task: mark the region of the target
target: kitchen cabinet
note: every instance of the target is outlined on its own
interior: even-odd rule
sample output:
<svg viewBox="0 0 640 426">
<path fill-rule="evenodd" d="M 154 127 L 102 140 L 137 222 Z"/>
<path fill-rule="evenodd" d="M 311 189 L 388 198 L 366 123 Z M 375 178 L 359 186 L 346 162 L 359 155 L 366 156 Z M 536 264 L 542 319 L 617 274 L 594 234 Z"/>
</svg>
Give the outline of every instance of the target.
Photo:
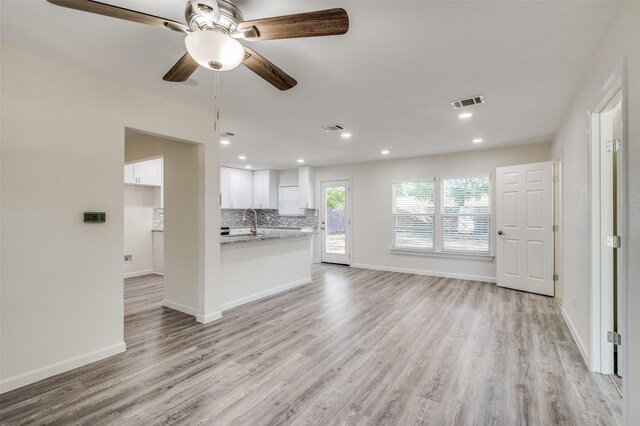
<svg viewBox="0 0 640 426">
<path fill-rule="evenodd" d="M 274 209 L 278 209 L 278 176 L 277 171 L 271 170 L 260 170 L 253 172 L 253 208 Z"/>
<path fill-rule="evenodd" d="M 229 171 L 229 184 L 228 188 L 229 196 L 229 208 L 242 208 L 242 171 L 238 169 L 230 168 Z"/>
<path fill-rule="evenodd" d="M 253 201 L 253 172 L 249 170 L 241 170 L 241 204 L 242 208 L 248 208 L 252 207 Z"/>
<path fill-rule="evenodd" d="M 130 164 L 124 165 L 124 183 L 127 184 L 153 186 L 162 186 L 163 168 L 163 161 L 162 157 L 157 159 L 147 160 Z"/>
<path fill-rule="evenodd" d="M 298 170 L 298 206 L 302 209 L 315 209 L 315 168 L 311 166 L 301 166 Z"/>
<path fill-rule="evenodd" d="M 124 183 L 127 184 L 132 184 L 136 183 L 135 178 L 134 168 L 134 164 L 126 164 L 124 167 Z"/>
<path fill-rule="evenodd" d="M 229 203 L 229 169 L 224 167 L 220 168 L 220 200 L 221 208 L 230 208 Z"/>
<path fill-rule="evenodd" d="M 221 208 L 232 209 L 248 208 L 252 207 L 253 197 L 253 175 L 252 171 L 224 167 L 220 167 L 220 196 Z"/>
<path fill-rule="evenodd" d="M 299 186 L 279 186 L 279 215 L 286 216 L 296 216 L 303 215 L 304 211 L 299 206 Z"/>
</svg>

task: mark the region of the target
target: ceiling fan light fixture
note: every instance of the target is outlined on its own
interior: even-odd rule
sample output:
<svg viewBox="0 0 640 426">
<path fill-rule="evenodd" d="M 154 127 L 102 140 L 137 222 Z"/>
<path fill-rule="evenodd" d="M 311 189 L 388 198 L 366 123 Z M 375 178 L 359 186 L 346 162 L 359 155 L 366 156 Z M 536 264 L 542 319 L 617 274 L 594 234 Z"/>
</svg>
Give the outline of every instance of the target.
<svg viewBox="0 0 640 426">
<path fill-rule="evenodd" d="M 193 59 L 199 64 L 204 67 L 218 71 L 225 71 L 233 69 L 242 63 L 245 53 L 243 46 L 239 42 L 223 32 L 212 30 L 192 31 L 185 39 L 185 43 L 187 50 Z"/>
</svg>

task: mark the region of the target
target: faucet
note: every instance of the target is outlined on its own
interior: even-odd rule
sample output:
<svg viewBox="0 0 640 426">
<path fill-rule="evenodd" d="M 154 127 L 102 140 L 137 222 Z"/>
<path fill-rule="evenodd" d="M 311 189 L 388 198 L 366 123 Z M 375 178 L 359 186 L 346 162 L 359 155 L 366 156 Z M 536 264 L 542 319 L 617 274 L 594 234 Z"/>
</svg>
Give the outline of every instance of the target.
<svg viewBox="0 0 640 426">
<path fill-rule="evenodd" d="M 251 227 L 250 231 L 253 235 L 257 235 L 257 213 L 254 209 L 250 208 L 248 208 L 243 211 L 241 218 L 241 221 L 244 222 L 246 217 L 246 212 L 249 210 L 253 211 L 254 215 L 254 222 Z"/>
</svg>

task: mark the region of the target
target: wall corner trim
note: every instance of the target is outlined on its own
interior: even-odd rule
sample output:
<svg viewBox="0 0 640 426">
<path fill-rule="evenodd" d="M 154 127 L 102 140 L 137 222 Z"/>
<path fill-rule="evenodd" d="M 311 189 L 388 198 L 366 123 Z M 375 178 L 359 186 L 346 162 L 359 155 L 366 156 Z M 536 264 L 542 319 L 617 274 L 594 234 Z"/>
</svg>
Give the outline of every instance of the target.
<svg viewBox="0 0 640 426">
<path fill-rule="evenodd" d="M 207 324 L 213 322 L 222 318 L 222 311 L 218 311 L 203 315 L 199 315 L 201 314 L 196 315 L 196 321 L 203 324 Z"/>
<path fill-rule="evenodd" d="M 561 312 L 564 320 L 575 342 L 578 347 L 583 358 L 589 370 L 593 371 L 593 367 L 588 356 L 588 352 L 586 351 L 586 347 L 580 338 L 571 320 L 563 306 Z"/>
<path fill-rule="evenodd" d="M 430 276 L 457 279 L 479 281 L 483 282 L 496 283 L 497 279 L 494 277 L 479 276 L 475 275 L 459 274 L 431 271 L 414 269 L 391 267 L 375 265 L 359 264 L 353 263 L 351 267 L 359 269 L 365 269 L 392 272 L 406 273 L 410 274 Z"/>
<path fill-rule="evenodd" d="M 190 307 L 165 299 L 164 299 L 162 303 L 162 306 L 171 309 L 190 315 L 195 317 L 199 315 L 199 311 L 195 308 Z"/>
<path fill-rule="evenodd" d="M 35 370 L 9 378 L 0 382 L 0 393 L 4 393 L 48 378 L 88 364 L 90 364 L 123 352 L 127 349 L 125 342 L 120 342 L 113 345 L 59 362 L 40 369 Z"/>
</svg>

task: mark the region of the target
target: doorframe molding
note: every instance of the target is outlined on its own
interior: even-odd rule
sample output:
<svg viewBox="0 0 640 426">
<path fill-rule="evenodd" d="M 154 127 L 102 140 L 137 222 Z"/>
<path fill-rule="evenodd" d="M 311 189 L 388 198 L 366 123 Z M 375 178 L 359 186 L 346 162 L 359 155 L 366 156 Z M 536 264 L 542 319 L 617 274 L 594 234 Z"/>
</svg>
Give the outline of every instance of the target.
<svg viewBox="0 0 640 426">
<path fill-rule="evenodd" d="M 589 202 L 590 240 L 590 275 L 591 305 L 590 309 L 591 341 L 589 368 L 595 372 L 609 374 L 603 363 L 603 352 L 607 346 L 603 309 L 613 309 L 604 305 L 603 292 L 613 290 L 603 288 L 601 281 L 601 262 L 600 249 L 602 244 L 601 233 L 600 198 L 600 161 L 601 157 L 599 133 L 600 129 L 599 120 L 601 113 L 614 96 L 620 94 L 622 110 L 621 115 L 622 124 L 621 149 L 618 154 L 619 158 L 617 174 L 617 194 L 620 207 L 617 212 L 618 222 L 618 233 L 623 236 L 622 244 L 617 256 L 619 300 L 623 302 L 618 306 L 622 320 L 620 331 L 624 340 L 627 335 L 628 312 L 627 307 L 627 240 L 623 237 L 628 235 L 627 228 L 627 145 L 627 89 L 626 60 L 622 59 L 616 66 L 603 85 L 591 109 L 587 111 L 588 125 L 587 147 L 589 154 Z M 627 414 L 627 367 L 628 361 L 627 346 L 624 342 L 618 349 L 620 357 L 618 361 L 623 380 L 623 414 Z"/>
<path fill-rule="evenodd" d="M 336 178 L 321 180 L 319 181 L 320 195 L 320 222 L 322 222 L 326 207 L 324 201 L 324 195 L 323 184 L 326 183 L 344 181 L 348 181 L 347 196 L 349 201 L 348 204 L 348 224 L 349 230 L 347 238 L 348 248 L 349 262 L 347 266 L 353 266 L 353 225 L 352 221 L 353 213 L 353 186 L 351 177 L 347 177 L 345 178 Z M 322 256 L 324 252 L 323 241 L 323 231 L 320 229 L 320 236 L 319 240 L 320 246 L 319 254 L 320 258 L 320 263 L 323 263 Z"/>
<path fill-rule="evenodd" d="M 553 161 L 554 164 L 553 193 L 554 226 L 556 226 L 554 233 L 554 275 L 557 275 L 558 279 L 554 281 L 554 293 L 556 298 L 560 299 L 564 299 L 564 223 L 563 216 L 564 212 L 563 171 L 563 167 L 564 147 L 561 147 L 560 153 Z"/>
</svg>

